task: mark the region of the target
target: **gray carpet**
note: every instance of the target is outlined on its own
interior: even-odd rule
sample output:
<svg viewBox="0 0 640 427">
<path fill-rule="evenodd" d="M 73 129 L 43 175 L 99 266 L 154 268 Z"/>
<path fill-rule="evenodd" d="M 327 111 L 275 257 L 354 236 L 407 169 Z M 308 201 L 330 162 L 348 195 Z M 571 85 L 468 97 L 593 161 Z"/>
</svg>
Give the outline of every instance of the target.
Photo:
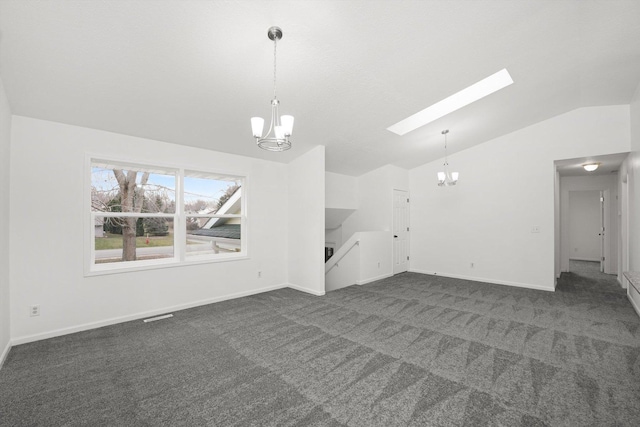
<svg viewBox="0 0 640 427">
<path fill-rule="evenodd" d="M 228 426 L 445 426 L 640 425 L 640 321 L 613 277 L 601 274 L 588 263 L 572 263 L 572 273 L 563 274 L 556 293 L 523 289 L 409 273 L 366 285 L 348 287 L 318 298 L 289 288 L 174 313 L 174 318 L 147 324 L 137 321 L 14 347 L 0 373 L 0 426 L 116 425 L 120 426 L 195 425 Z"/>
</svg>

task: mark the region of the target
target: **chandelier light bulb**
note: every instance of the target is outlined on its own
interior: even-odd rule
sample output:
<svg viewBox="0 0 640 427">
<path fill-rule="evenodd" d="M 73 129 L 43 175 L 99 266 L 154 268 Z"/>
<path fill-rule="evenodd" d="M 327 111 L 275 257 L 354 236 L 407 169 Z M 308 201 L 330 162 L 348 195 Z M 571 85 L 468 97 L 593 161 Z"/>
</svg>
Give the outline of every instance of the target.
<svg viewBox="0 0 640 427">
<path fill-rule="evenodd" d="M 261 138 L 262 136 L 264 124 L 264 119 L 260 117 L 252 117 L 251 120 L 251 124 L 254 138 Z"/>
<path fill-rule="evenodd" d="M 294 122 L 294 117 L 290 115 L 285 115 L 281 116 L 281 123 L 284 130 L 284 134 L 287 136 L 291 136 Z"/>
</svg>

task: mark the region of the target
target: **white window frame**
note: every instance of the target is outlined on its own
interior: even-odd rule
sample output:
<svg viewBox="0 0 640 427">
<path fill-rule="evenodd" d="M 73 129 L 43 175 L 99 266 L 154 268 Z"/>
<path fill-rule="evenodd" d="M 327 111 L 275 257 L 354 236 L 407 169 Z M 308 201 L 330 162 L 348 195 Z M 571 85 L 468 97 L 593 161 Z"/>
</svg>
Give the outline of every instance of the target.
<svg viewBox="0 0 640 427">
<path fill-rule="evenodd" d="M 86 155 L 85 190 L 86 197 L 84 207 L 88 212 L 84 226 L 86 236 L 85 253 L 85 276 L 99 275 L 180 266 L 222 262 L 248 259 L 247 187 L 248 175 L 215 170 L 202 170 L 195 168 L 150 162 L 115 159 L 104 155 Z M 105 212 L 93 211 L 91 207 L 91 200 L 92 168 L 95 163 L 113 163 L 126 169 L 126 167 L 161 170 L 168 173 L 175 172 L 176 182 L 175 213 L 145 213 Z M 126 261 L 95 264 L 95 221 L 96 217 L 134 217 L 141 218 L 150 217 L 173 218 L 174 224 L 174 257 L 149 260 Z M 241 214 L 187 214 L 184 209 L 184 177 L 196 175 L 231 177 L 241 183 L 242 192 L 241 199 Z M 186 255 L 186 221 L 187 217 L 212 218 L 239 218 L 241 227 L 240 251 L 227 253 Z"/>
</svg>

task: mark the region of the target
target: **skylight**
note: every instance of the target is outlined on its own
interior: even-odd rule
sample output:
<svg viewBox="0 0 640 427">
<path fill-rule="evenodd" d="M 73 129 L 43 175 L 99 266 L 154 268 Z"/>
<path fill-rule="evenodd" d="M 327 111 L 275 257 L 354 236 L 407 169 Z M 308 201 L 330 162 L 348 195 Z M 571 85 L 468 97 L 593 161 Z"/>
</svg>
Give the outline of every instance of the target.
<svg viewBox="0 0 640 427">
<path fill-rule="evenodd" d="M 503 69 L 498 72 L 458 92 L 387 128 L 388 130 L 401 136 L 470 104 L 514 83 L 507 69 Z"/>
</svg>

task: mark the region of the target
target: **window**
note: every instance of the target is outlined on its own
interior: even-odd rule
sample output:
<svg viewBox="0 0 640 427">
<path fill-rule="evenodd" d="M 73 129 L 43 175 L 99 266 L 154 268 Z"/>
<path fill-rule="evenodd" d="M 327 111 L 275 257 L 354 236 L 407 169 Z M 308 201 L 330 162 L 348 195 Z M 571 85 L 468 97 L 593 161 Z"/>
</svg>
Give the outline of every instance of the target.
<svg viewBox="0 0 640 427">
<path fill-rule="evenodd" d="M 242 257 L 246 256 L 246 218 L 243 193 L 244 177 L 147 165 L 90 159 L 90 229 L 91 251 L 88 272 L 101 272 L 127 269 L 150 268 L 155 266 L 217 261 Z"/>
</svg>

